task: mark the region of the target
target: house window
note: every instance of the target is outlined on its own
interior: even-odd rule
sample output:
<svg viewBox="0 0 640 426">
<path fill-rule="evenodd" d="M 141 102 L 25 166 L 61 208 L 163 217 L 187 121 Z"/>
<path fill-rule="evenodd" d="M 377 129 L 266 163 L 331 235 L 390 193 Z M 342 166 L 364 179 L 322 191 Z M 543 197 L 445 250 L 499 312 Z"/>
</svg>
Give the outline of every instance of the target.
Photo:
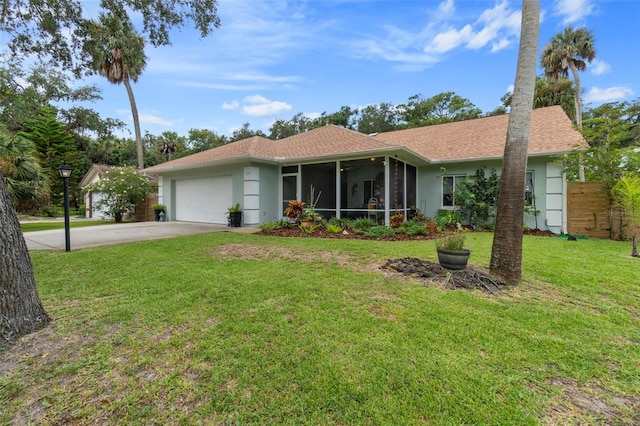
<svg viewBox="0 0 640 426">
<path fill-rule="evenodd" d="M 442 177 L 442 208 L 455 207 L 455 201 L 454 197 L 456 186 L 464 181 L 465 177 L 464 175 L 447 175 Z"/>
<path fill-rule="evenodd" d="M 534 172 L 532 171 L 527 171 L 526 173 L 525 188 L 525 204 L 530 205 L 534 204 L 533 203 L 533 199 L 535 194 L 534 189 Z"/>
<path fill-rule="evenodd" d="M 282 174 L 282 209 L 283 213 L 288 206 L 289 201 L 298 200 L 298 166 L 286 166 L 281 168 Z"/>
</svg>

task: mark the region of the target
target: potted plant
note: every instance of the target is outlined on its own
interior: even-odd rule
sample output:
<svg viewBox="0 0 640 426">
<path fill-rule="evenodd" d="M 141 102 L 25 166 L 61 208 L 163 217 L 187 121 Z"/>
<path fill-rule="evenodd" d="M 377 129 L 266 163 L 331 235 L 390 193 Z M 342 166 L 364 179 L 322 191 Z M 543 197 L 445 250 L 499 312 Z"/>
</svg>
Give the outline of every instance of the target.
<svg viewBox="0 0 640 426">
<path fill-rule="evenodd" d="M 436 218 L 428 217 L 425 221 L 425 226 L 429 234 L 434 234 L 437 230 L 437 223 L 435 219 Z"/>
<path fill-rule="evenodd" d="M 322 221 L 322 216 L 317 212 L 315 210 L 314 206 L 306 206 L 302 211 L 299 217 L 300 224 L 305 228 L 309 228 L 314 227 L 317 223 Z"/>
<path fill-rule="evenodd" d="M 449 232 L 436 240 L 436 246 L 439 262 L 442 267 L 453 270 L 460 270 L 465 269 L 470 255 L 471 250 L 463 248 L 466 236 L 463 232 Z"/>
<path fill-rule="evenodd" d="M 152 207 L 154 211 L 155 217 L 155 221 L 160 221 L 160 213 L 166 213 L 166 209 L 164 205 L 157 203 L 159 204 L 154 204 Z"/>
<path fill-rule="evenodd" d="M 227 212 L 229 216 L 228 217 L 228 226 L 233 227 L 241 227 L 242 223 L 242 211 L 238 202 L 233 206 L 228 208 Z"/>
</svg>

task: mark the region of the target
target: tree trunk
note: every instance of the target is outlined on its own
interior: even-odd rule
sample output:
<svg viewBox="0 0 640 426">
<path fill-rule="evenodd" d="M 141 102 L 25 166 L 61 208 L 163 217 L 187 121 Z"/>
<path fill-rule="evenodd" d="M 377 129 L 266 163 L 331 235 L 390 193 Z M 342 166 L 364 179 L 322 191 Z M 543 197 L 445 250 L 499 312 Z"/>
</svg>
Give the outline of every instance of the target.
<svg viewBox="0 0 640 426">
<path fill-rule="evenodd" d="M 632 238 L 632 252 L 631 256 L 634 257 L 640 257 L 640 253 L 638 251 L 637 239 L 637 235 L 635 233 Z"/>
<path fill-rule="evenodd" d="M 579 131 L 582 132 L 582 110 L 580 92 L 580 79 L 577 70 L 573 61 L 569 59 L 568 64 L 574 78 L 575 90 L 574 102 L 576 114 L 576 125 Z M 579 182 L 585 182 L 585 168 L 582 162 L 579 166 Z"/>
<path fill-rule="evenodd" d="M 144 167 L 144 154 L 140 126 L 138 112 L 137 107 L 132 89 L 129 78 L 124 78 L 123 82 L 127 91 L 131 107 L 134 125 L 134 129 L 136 140 L 136 146 L 138 165 L 138 169 L 142 170 Z"/>
<path fill-rule="evenodd" d="M 524 222 L 524 198 L 529 135 L 535 84 L 539 27 L 540 0 L 523 0 L 521 35 L 516 76 L 506 139 L 497 209 L 496 222 L 490 265 L 491 273 L 515 284 L 521 280 L 522 266 L 522 245 Z"/>
<path fill-rule="evenodd" d="M 3 178 L 0 172 L 0 345 L 11 343 L 23 336 L 46 326 L 50 321 L 38 297 L 32 264 L 23 235 Z"/>
<path fill-rule="evenodd" d="M 580 79 L 577 70 L 573 61 L 569 59 L 568 64 L 574 78 L 575 90 L 575 96 L 574 100 L 576 112 L 576 124 L 579 131 L 583 130 L 582 129 L 582 117 L 581 96 L 580 91 L 581 93 Z"/>
</svg>

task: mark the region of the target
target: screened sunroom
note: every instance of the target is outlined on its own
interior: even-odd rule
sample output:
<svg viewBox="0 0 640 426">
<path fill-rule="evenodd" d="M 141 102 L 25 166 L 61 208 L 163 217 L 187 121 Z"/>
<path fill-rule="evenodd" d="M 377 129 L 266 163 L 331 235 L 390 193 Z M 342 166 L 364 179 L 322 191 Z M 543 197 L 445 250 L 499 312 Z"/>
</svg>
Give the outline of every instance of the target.
<svg viewBox="0 0 640 426">
<path fill-rule="evenodd" d="M 327 219 L 332 217 L 347 218 L 369 218 L 380 224 L 388 224 L 390 215 L 399 212 L 407 216 L 409 209 L 416 205 L 416 189 L 417 172 L 415 166 L 390 156 L 372 157 L 317 163 L 281 166 L 281 204 L 283 212 L 290 201 L 299 200 L 314 205 L 317 212 Z"/>
</svg>

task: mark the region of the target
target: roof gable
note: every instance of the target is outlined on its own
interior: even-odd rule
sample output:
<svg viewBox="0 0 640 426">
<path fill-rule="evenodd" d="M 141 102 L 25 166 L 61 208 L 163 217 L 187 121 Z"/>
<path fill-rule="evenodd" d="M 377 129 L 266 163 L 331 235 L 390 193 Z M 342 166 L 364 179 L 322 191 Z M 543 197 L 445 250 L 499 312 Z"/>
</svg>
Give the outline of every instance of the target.
<svg viewBox="0 0 640 426">
<path fill-rule="evenodd" d="M 115 166 L 111 165 L 97 164 L 92 164 L 92 165 L 84 176 L 79 183 L 77 187 L 83 188 L 88 185 L 95 182 L 99 181 L 104 173 L 110 170 Z"/>
</svg>

